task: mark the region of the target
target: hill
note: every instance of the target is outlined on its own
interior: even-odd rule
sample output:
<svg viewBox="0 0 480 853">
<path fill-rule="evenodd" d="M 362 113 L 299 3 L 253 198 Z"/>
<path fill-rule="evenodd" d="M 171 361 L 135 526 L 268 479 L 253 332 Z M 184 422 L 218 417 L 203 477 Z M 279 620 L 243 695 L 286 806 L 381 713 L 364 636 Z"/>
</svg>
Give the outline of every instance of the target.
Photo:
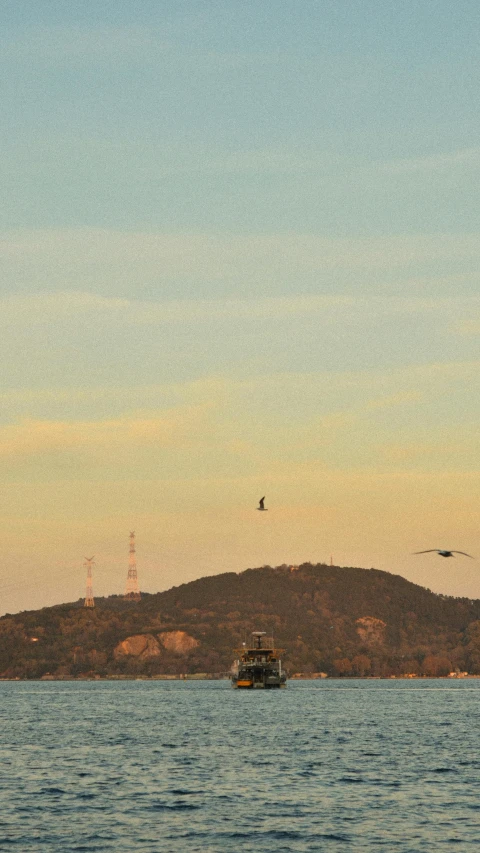
<svg viewBox="0 0 480 853">
<path fill-rule="evenodd" d="M 144 594 L 138 604 L 116 596 L 96 600 L 95 609 L 83 608 L 83 601 L 5 616 L 0 619 L 0 674 L 4 677 L 38 678 L 48 674 L 67 677 L 85 675 L 145 675 L 228 671 L 233 659 L 232 649 L 239 646 L 251 630 L 267 630 L 285 650 L 284 662 L 288 672 L 325 672 L 330 675 L 446 674 L 454 668 L 480 674 L 480 601 L 437 595 L 396 575 L 374 569 L 348 568 L 304 564 L 293 572 L 286 566 L 260 568 L 206 577 L 157 594 Z"/>
</svg>

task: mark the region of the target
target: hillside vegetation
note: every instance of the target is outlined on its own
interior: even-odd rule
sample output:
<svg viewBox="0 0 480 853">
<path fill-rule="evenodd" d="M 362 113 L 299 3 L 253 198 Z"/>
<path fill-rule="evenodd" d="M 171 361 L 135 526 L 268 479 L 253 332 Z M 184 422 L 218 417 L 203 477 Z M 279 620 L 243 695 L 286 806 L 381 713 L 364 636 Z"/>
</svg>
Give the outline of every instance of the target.
<svg viewBox="0 0 480 853">
<path fill-rule="evenodd" d="M 65 677 L 87 675 L 148 675 L 204 672 L 222 674 L 230 670 L 234 648 L 239 647 L 253 629 L 273 633 L 278 644 L 285 649 L 284 664 L 291 674 L 321 672 L 343 676 L 420 674 L 443 675 L 454 669 L 480 674 L 480 601 L 439 596 L 400 577 L 379 570 L 304 564 L 293 572 L 286 566 L 261 568 L 203 578 L 158 594 L 143 594 L 140 603 L 128 602 L 117 596 L 96 600 L 95 609 L 83 608 L 83 601 L 5 616 L 0 619 L 0 674 L 4 677 L 38 678 L 48 674 Z"/>
</svg>

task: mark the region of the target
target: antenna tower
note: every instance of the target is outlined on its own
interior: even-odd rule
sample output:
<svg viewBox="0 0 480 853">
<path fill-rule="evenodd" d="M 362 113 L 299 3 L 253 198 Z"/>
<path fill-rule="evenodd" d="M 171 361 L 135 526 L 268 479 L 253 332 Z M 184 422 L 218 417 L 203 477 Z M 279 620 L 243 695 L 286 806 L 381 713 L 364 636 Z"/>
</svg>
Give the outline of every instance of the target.
<svg viewBox="0 0 480 853">
<path fill-rule="evenodd" d="M 135 532 L 131 530 L 130 535 L 129 558 L 129 565 L 124 599 L 135 601 L 139 601 L 141 597 L 138 582 L 136 563 L 135 540 Z"/>
<path fill-rule="evenodd" d="M 90 558 L 85 557 L 84 567 L 88 568 L 87 569 L 86 594 L 84 606 L 93 608 L 95 605 L 93 596 L 92 579 L 92 566 L 96 564 L 94 564 L 94 558 L 93 556 Z"/>
</svg>

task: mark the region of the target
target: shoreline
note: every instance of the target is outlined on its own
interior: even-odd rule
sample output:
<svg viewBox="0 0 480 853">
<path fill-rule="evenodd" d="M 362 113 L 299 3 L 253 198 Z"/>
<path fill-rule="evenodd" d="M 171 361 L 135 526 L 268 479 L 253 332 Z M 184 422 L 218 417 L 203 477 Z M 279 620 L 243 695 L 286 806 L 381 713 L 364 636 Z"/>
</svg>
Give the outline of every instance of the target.
<svg viewBox="0 0 480 853">
<path fill-rule="evenodd" d="M 230 681 L 230 675 L 221 675 L 201 673 L 195 674 L 158 675 L 151 676 L 136 675 L 114 675 L 102 676 L 98 675 L 90 676 L 60 676 L 46 675 L 39 678 L 7 677 L 0 677 L 0 682 L 79 682 L 118 681 Z M 288 681 L 358 681 L 382 680 L 387 681 L 410 681 L 441 680 L 451 681 L 480 679 L 480 674 L 459 674 L 461 675 L 433 676 L 355 676 L 310 676 L 306 675 L 289 677 Z"/>
</svg>

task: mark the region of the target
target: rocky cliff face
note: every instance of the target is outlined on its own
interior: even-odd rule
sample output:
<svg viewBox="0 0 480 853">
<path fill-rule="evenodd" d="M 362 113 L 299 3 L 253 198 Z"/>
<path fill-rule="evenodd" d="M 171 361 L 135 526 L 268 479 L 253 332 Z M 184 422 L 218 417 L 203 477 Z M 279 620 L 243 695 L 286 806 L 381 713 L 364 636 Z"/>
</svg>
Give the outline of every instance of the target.
<svg viewBox="0 0 480 853">
<path fill-rule="evenodd" d="M 143 635 L 141 634 L 128 637 L 117 645 L 114 651 L 114 656 L 117 660 L 127 656 L 132 656 L 141 660 L 145 660 L 152 657 L 157 657 L 162 653 L 158 642 L 153 635 L 147 634 Z"/>
<path fill-rule="evenodd" d="M 158 635 L 158 636 L 165 649 L 181 655 L 189 652 L 199 646 L 198 640 L 183 631 L 177 630 L 179 631 L 163 632 Z"/>
<path fill-rule="evenodd" d="M 140 660 L 145 660 L 151 658 L 160 656 L 162 653 L 162 648 L 168 651 L 176 654 L 183 655 L 198 647 L 199 643 L 196 639 L 188 634 L 184 631 L 173 631 L 169 632 L 163 632 L 157 635 L 162 646 L 152 634 L 139 634 L 128 637 L 117 645 L 114 650 L 114 659 L 119 660 L 128 656 L 134 657 Z"/>
<path fill-rule="evenodd" d="M 382 620 L 371 616 L 365 616 L 356 620 L 356 631 L 361 640 L 367 645 L 373 645 L 383 643 L 385 636 L 386 623 Z"/>
</svg>

